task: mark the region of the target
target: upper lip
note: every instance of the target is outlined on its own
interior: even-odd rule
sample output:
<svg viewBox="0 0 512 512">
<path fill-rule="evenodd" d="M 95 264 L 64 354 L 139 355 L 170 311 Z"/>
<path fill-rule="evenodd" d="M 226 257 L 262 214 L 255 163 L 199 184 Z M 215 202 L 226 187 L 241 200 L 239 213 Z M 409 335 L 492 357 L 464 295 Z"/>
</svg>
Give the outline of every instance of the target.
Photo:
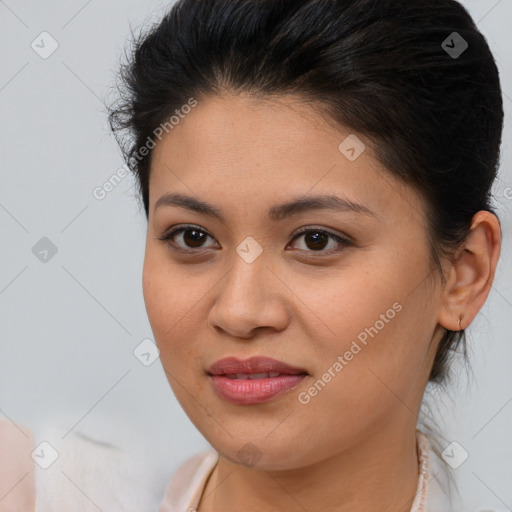
<svg viewBox="0 0 512 512">
<path fill-rule="evenodd" d="M 229 357 L 221 359 L 212 364 L 207 371 L 211 375 L 246 374 L 273 372 L 278 372 L 284 374 L 297 374 L 308 373 L 304 369 L 292 366 L 276 359 L 260 356 L 255 356 L 248 359 L 242 360 L 235 357 Z"/>
</svg>

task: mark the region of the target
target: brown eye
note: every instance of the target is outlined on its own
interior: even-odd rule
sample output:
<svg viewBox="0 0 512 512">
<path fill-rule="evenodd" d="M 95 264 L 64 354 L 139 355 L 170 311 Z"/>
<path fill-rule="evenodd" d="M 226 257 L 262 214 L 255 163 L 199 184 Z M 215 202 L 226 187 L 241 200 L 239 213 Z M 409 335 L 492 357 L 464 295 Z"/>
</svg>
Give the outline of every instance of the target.
<svg viewBox="0 0 512 512">
<path fill-rule="evenodd" d="M 310 229 L 304 229 L 297 234 L 293 240 L 293 242 L 302 237 L 304 240 L 303 247 L 299 247 L 300 250 L 311 252 L 329 253 L 338 251 L 346 247 L 352 245 L 350 241 L 336 234 L 324 230 L 308 228 Z M 327 250 L 323 250 L 329 245 L 329 240 L 333 240 L 335 243 L 330 246 Z M 336 246 L 341 246 L 341 248 L 336 249 Z M 334 248 L 334 250 L 328 250 Z"/>
<path fill-rule="evenodd" d="M 324 248 L 328 242 L 329 236 L 322 232 L 309 232 L 305 234 L 304 240 L 309 249 L 320 250 Z"/>
<path fill-rule="evenodd" d="M 183 231 L 183 240 L 187 246 L 192 247 L 200 247 L 204 242 L 207 236 L 205 233 L 195 229 L 188 229 Z"/>
<path fill-rule="evenodd" d="M 185 250 L 190 249 L 192 250 L 210 246 L 205 246 L 204 244 L 207 239 L 212 237 L 203 230 L 193 226 L 183 226 L 172 230 L 159 239 L 167 242 L 172 246 Z"/>
</svg>

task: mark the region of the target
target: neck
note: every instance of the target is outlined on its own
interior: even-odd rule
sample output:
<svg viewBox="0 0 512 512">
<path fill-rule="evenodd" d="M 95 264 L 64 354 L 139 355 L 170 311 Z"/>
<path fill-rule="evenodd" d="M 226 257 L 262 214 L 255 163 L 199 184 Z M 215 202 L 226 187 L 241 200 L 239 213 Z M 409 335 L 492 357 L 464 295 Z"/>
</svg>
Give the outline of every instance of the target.
<svg viewBox="0 0 512 512">
<path fill-rule="evenodd" d="M 321 510 L 325 512 L 365 512 L 370 509 L 382 512 L 409 512 L 416 494 L 418 483 L 418 462 L 415 427 L 409 422 L 400 430 L 394 424 L 374 432 L 359 443 L 324 460 L 306 467 L 277 471 L 268 471 L 240 466 L 221 456 L 205 488 L 198 512 L 232 512 L 248 508 L 265 512 L 280 510 L 303 512 L 307 510 Z"/>
</svg>

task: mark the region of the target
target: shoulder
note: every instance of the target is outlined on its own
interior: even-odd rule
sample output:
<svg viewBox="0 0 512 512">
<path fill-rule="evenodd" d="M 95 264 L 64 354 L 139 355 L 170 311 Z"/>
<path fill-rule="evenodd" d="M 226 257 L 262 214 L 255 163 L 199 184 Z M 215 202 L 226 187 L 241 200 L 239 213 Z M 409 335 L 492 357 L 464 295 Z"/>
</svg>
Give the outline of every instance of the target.
<svg viewBox="0 0 512 512">
<path fill-rule="evenodd" d="M 163 500 L 160 505 L 159 512 L 167 512 L 186 511 L 189 507 L 193 506 L 194 499 L 198 497 L 198 493 L 203 489 L 206 482 L 218 459 L 218 452 L 212 448 L 196 454 L 184 461 L 173 474 L 167 486 Z"/>
</svg>

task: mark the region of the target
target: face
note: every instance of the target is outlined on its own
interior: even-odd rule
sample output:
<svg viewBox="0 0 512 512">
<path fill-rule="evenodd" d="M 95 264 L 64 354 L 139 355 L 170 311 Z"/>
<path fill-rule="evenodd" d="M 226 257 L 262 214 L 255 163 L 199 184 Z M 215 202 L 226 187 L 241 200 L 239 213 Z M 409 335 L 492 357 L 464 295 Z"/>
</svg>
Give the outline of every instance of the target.
<svg viewBox="0 0 512 512">
<path fill-rule="evenodd" d="M 252 456 L 254 466 L 264 469 L 293 469 L 318 462 L 350 448 L 381 431 L 415 429 L 416 415 L 436 349 L 439 288 L 432 269 L 423 202 L 413 189 L 396 180 L 373 156 L 366 138 L 355 134 L 367 149 L 357 145 L 351 131 L 338 128 L 321 117 L 316 109 L 291 97 L 261 101 L 245 95 L 223 95 L 202 100 L 154 147 L 149 190 L 149 219 L 143 275 L 143 290 L 148 315 L 165 372 L 175 396 L 195 426 L 221 455 L 234 462 Z M 257 376 L 253 381 L 209 374 L 212 364 L 229 356 L 243 361 L 255 357 L 273 358 L 294 368 L 301 375 Z M 191 201 L 172 202 L 171 193 L 211 206 L 209 211 L 193 209 Z M 324 196 L 337 197 L 339 202 L 318 200 Z M 276 208 L 297 201 L 296 207 Z"/>
</svg>

